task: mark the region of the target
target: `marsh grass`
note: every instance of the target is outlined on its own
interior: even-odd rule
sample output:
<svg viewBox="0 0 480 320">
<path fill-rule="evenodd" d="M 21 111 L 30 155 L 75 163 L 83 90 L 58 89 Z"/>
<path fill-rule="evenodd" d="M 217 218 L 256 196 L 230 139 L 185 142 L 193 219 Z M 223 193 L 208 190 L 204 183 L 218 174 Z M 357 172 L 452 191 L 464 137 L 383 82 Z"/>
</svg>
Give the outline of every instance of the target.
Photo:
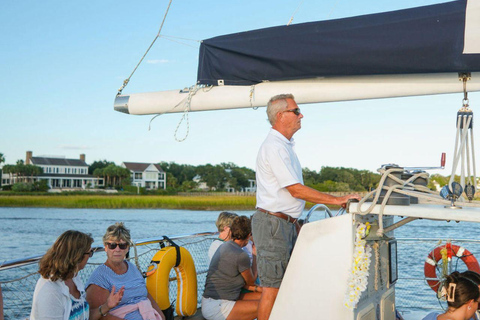
<svg viewBox="0 0 480 320">
<path fill-rule="evenodd" d="M 256 200 L 254 196 L 191 196 L 187 197 L 181 196 L 165 196 L 147 195 L 143 196 L 135 195 L 73 195 L 8 195 L 0 196 L 0 207 L 47 207 L 74 208 L 131 209 L 153 209 L 157 208 L 168 209 L 209 210 L 254 210 Z"/>
<path fill-rule="evenodd" d="M 84 194 L 54 194 L 20 195 L 2 194 L 0 197 L 0 207 L 41 207 L 64 208 L 130 209 L 173 209 L 196 210 L 255 210 L 256 200 L 255 196 L 170 196 L 148 195 L 120 195 L 116 194 L 112 195 Z M 313 204 L 307 202 L 306 209 L 312 208 Z M 328 205 L 332 209 L 338 209 L 338 206 Z"/>
</svg>

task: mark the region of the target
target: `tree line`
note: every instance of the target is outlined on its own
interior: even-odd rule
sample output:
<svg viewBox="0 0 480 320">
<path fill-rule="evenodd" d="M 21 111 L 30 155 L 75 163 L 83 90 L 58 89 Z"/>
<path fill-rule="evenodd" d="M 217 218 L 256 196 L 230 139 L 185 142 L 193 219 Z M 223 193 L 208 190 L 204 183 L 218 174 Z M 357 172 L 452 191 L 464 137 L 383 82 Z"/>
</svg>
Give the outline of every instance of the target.
<svg viewBox="0 0 480 320">
<path fill-rule="evenodd" d="M 240 191 L 250 186 L 250 180 L 255 180 L 255 171 L 246 167 L 240 167 L 232 163 L 222 163 L 218 165 L 213 165 L 209 164 L 196 166 L 184 164 L 178 164 L 174 162 L 160 162 L 160 165 L 167 174 L 167 187 L 176 189 L 180 191 L 188 191 L 193 190 L 199 185 L 193 181 L 194 177 L 200 177 L 200 182 L 205 182 L 210 190 L 224 190 L 227 186 L 236 190 Z M 327 192 L 333 192 L 368 191 L 377 186 L 380 179 L 380 175 L 367 170 L 360 170 L 351 168 L 335 167 L 323 167 L 318 172 L 307 168 L 303 169 L 304 184 L 320 191 Z"/>
<path fill-rule="evenodd" d="M 99 161 L 95 161 L 89 166 L 88 173 L 95 176 L 99 178 L 103 178 L 105 182 L 105 186 L 110 187 L 121 187 L 125 185 L 129 185 L 131 181 L 131 172 L 127 169 L 121 166 L 117 166 L 114 162 L 110 162 L 106 160 L 101 160 Z"/>
<path fill-rule="evenodd" d="M 210 164 L 200 165 L 178 164 L 174 162 L 159 162 L 167 177 L 167 189 L 171 192 L 181 191 L 185 192 L 198 190 L 200 183 L 204 183 L 210 191 L 224 191 L 226 187 L 238 191 L 243 191 L 250 186 L 250 180 L 255 180 L 255 171 L 246 167 L 241 167 L 231 162 L 214 165 Z M 339 167 L 322 167 L 318 172 L 307 168 L 303 169 L 304 184 L 322 192 L 352 192 L 369 191 L 376 188 L 380 179 L 380 175 L 367 170 Z M 103 178 L 107 187 L 115 187 L 119 188 L 131 184 L 131 174 L 129 170 L 117 165 L 113 162 L 105 160 L 99 160 L 92 163 L 89 167 L 89 174 Z M 18 160 L 15 165 L 3 165 L 3 172 L 17 177 L 17 181 L 24 183 L 33 183 L 35 176 L 41 175 L 43 171 L 40 167 L 32 165 L 25 165 L 23 160 Z M 444 177 L 438 174 L 430 176 L 429 188 L 435 191 L 436 185 L 445 186 L 448 182 L 449 176 Z M 5 162 L 5 156 L 0 152 L 0 165 Z"/>
<path fill-rule="evenodd" d="M 15 165 L 3 165 L 2 172 L 10 175 L 10 179 L 12 179 L 12 176 L 16 176 L 18 182 L 28 182 L 33 183 L 35 176 L 41 175 L 43 172 L 42 168 L 31 164 L 25 165 L 23 160 L 18 160 Z M 2 157 L 4 156 L 0 154 Z"/>
<path fill-rule="evenodd" d="M 190 191 L 199 188 L 199 182 L 204 182 L 210 191 L 224 191 L 226 187 L 231 188 L 236 191 L 243 191 L 250 186 L 250 180 L 255 180 L 255 173 L 252 169 L 245 167 L 240 167 L 233 163 L 223 163 L 216 165 L 209 164 L 196 166 L 185 164 L 178 164 L 174 162 L 160 162 L 159 164 L 166 173 L 167 177 L 167 188 L 171 188 L 180 191 Z"/>
<path fill-rule="evenodd" d="M 15 165 L 4 165 L 0 171 L 0 178 L 3 173 L 8 174 L 10 181 L 13 181 L 13 176 L 17 177 L 16 178 L 16 182 L 12 189 L 13 191 L 18 192 L 28 192 L 35 191 L 44 192 L 48 190 L 48 187 L 46 181 L 35 181 L 35 177 L 43 173 L 43 168 L 28 164 L 29 165 L 25 165 L 23 160 L 18 160 Z M 0 155 L 0 165 L 5 162 L 5 158 L 1 152 Z"/>
<path fill-rule="evenodd" d="M 304 184 L 317 190 L 324 192 L 352 192 L 369 191 L 377 187 L 378 183 L 380 180 L 380 174 L 365 170 L 360 170 L 352 168 L 336 167 L 326 167 L 322 167 L 318 172 L 304 167 L 303 172 Z"/>
</svg>

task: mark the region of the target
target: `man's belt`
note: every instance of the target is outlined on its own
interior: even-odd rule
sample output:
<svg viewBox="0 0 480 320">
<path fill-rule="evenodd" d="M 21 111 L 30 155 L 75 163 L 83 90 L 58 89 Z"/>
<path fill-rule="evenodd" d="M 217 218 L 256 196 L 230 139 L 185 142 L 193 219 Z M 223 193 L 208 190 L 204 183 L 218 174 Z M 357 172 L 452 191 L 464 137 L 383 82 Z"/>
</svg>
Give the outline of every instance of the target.
<svg viewBox="0 0 480 320">
<path fill-rule="evenodd" d="M 291 216 L 281 212 L 272 212 L 256 207 L 257 210 L 267 214 L 272 215 L 287 221 L 288 222 L 294 224 L 296 223 L 298 219 L 296 218 L 292 218 Z"/>
</svg>

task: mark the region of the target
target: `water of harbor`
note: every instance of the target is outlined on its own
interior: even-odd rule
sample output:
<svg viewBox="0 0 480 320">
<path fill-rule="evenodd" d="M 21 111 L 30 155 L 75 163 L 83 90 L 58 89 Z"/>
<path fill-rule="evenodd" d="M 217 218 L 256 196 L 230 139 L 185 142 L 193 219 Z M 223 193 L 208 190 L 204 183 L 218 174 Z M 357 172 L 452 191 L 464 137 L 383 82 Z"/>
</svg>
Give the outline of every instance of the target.
<svg viewBox="0 0 480 320">
<path fill-rule="evenodd" d="M 215 221 L 220 211 L 161 210 L 111 209 L 73 209 L 51 208 L 0 208 L 0 261 L 9 260 L 44 253 L 61 233 L 70 229 L 77 230 L 91 234 L 95 241 L 93 246 L 102 246 L 101 239 L 107 227 L 116 222 L 123 222 L 130 230 L 133 239 L 141 239 L 164 235 L 178 235 L 215 230 Z M 241 214 L 252 214 L 252 212 L 237 212 Z"/>
<path fill-rule="evenodd" d="M 101 239 L 107 227 L 113 223 L 121 221 L 131 230 L 132 238 L 136 240 L 149 238 L 164 235 L 174 236 L 209 231 L 215 231 L 215 221 L 220 211 L 167 210 L 155 209 L 77 209 L 47 208 L 0 208 L 0 262 L 21 258 L 44 253 L 61 233 L 69 229 L 75 229 L 92 234 L 95 241 L 93 246 L 101 246 Z M 398 246 L 398 271 L 399 279 L 396 288 L 397 305 L 410 304 L 414 301 L 414 309 L 431 308 L 439 308 L 438 302 L 424 281 L 423 266 L 427 254 L 438 245 L 438 240 L 415 243 L 399 241 Z M 402 238 L 463 239 L 478 240 L 479 229 L 478 224 L 421 220 L 417 220 L 395 230 L 395 237 Z M 480 244 L 465 242 L 458 244 L 465 247 L 480 258 Z M 250 216 L 254 211 L 237 211 L 238 214 Z M 312 220 L 323 219 L 323 214 L 315 213 Z M 417 293 L 414 298 L 406 293 L 413 290 Z M 460 261 L 458 269 L 466 269 Z M 9 279 L 3 279 L 0 271 L 0 282 Z"/>
</svg>

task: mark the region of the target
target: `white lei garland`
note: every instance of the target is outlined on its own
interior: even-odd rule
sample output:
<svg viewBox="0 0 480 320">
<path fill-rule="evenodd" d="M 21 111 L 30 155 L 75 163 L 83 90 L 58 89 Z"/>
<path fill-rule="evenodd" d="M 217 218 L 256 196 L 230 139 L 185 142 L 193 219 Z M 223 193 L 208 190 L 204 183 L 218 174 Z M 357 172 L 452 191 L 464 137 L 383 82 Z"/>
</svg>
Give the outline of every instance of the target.
<svg viewBox="0 0 480 320">
<path fill-rule="evenodd" d="M 370 225 L 367 221 L 367 224 L 359 223 L 356 230 L 356 235 L 354 248 L 353 261 L 349 278 L 347 285 L 347 292 L 344 301 L 345 306 L 352 309 L 355 308 L 360 298 L 362 292 L 366 290 L 368 282 L 369 269 L 372 253 L 372 248 L 368 246 L 364 238 L 369 234 Z"/>
</svg>

